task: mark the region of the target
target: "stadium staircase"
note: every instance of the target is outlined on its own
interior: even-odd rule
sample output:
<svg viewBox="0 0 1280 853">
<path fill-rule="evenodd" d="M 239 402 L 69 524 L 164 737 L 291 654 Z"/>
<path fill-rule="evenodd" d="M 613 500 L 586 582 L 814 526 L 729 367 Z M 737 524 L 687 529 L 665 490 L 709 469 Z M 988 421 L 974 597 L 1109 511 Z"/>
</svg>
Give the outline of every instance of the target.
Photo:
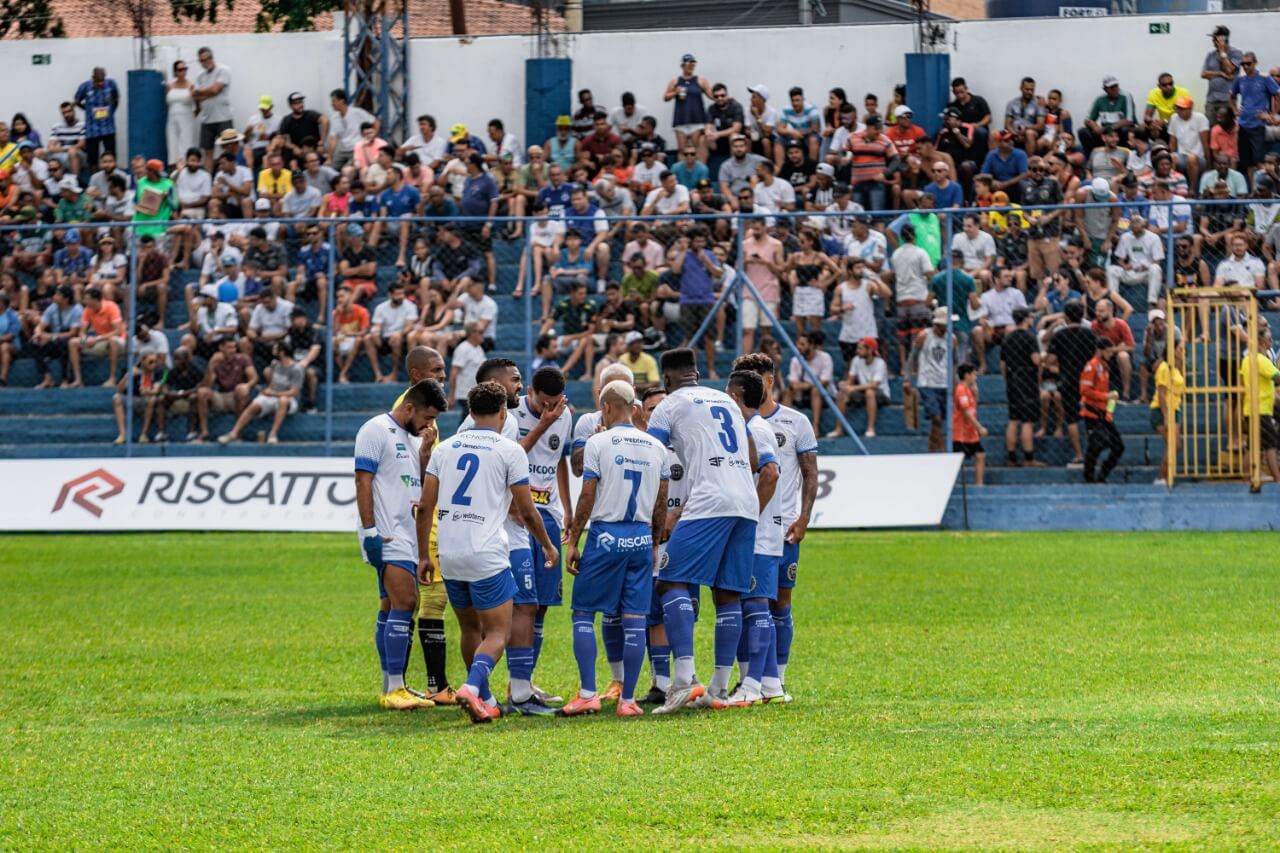
<svg viewBox="0 0 1280 853">
<path fill-rule="evenodd" d="M 1037 439 L 1037 456 L 1051 463 L 1043 469 L 1005 466 L 1004 433 L 1006 423 L 1005 384 L 998 372 L 999 352 L 989 356 L 990 372 L 979 379 L 980 418 L 991 434 L 984 441 L 988 456 L 987 488 L 972 488 L 972 470 L 965 469 L 943 525 L 949 527 L 1055 526 L 1055 520 L 1034 512 L 1037 506 L 1077 499 L 1082 506 L 1133 500 L 1145 507 L 1158 506 L 1166 488 L 1152 485 L 1163 448 L 1162 440 L 1150 429 L 1148 408 L 1137 404 L 1117 407 L 1116 420 L 1127 447 L 1108 487 L 1084 486 L 1080 469 L 1063 466 L 1072 453 L 1065 437 Z M 125 450 L 110 443 L 117 433 L 111 411 L 111 389 L 95 387 L 107 377 L 105 359 L 83 360 L 85 388 L 36 390 L 32 387 L 38 380 L 31 358 L 16 360 L 8 388 L 0 389 L 0 458 L 72 458 L 124 456 Z M 259 420 L 246 429 L 246 440 L 224 448 L 216 443 L 190 444 L 179 440 L 132 446 L 133 457 L 244 455 L 303 456 L 325 454 L 325 389 L 320 386 L 318 411 L 291 415 L 278 446 L 254 441 L 267 422 Z M 376 385 L 362 356 L 351 371 L 352 385 L 333 385 L 332 455 L 350 456 L 357 428 L 372 414 L 391 405 L 403 386 Z M 499 272 L 497 300 L 499 312 L 496 354 L 527 364 L 524 302 L 510 299 L 518 269 L 520 246 L 514 242 L 494 240 Z M 927 430 L 909 430 L 904 422 L 900 379 L 892 381 L 892 405 L 878 414 L 877 437 L 863 440 L 873 454 L 919 453 L 927 450 Z M 187 316 L 182 287 L 196 279 L 195 271 L 174 273 L 164 332 L 175 349 Z M 590 382 L 575 376 L 567 391 L 573 407 L 582 410 L 592 407 Z M 856 454 L 852 440 L 819 438 L 820 454 Z M 231 428 L 232 416 L 210 414 L 210 434 L 215 437 Z M 839 324 L 829 321 L 823 326 L 839 371 L 841 362 L 834 346 Z M 1146 324 L 1146 313 L 1135 313 L 1129 322 L 1139 344 Z M 188 429 L 185 416 L 172 418 L 169 433 L 180 439 Z M 382 293 L 395 275 L 394 266 L 383 265 L 377 275 Z M 1127 288 L 1123 294 L 1135 307 L 1146 305 L 1141 288 Z M 730 371 L 732 352 L 720 352 L 716 367 L 722 378 Z M 865 412 L 852 408 L 848 418 L 860 434 L 865 426 Z M 445 434 L 455 428 L 459 417 L 451 413 L 441 419 Z M 835 426 L 832 414 L 824 411 L 821 435 Z M 1220 486 L 1207 488 L 1239 493 L 1244 487 Z M 320 306 L 304 303 L 314 318 Z M 1266 315 L 1275 328 L 1280 315 Z"/>
</svg>

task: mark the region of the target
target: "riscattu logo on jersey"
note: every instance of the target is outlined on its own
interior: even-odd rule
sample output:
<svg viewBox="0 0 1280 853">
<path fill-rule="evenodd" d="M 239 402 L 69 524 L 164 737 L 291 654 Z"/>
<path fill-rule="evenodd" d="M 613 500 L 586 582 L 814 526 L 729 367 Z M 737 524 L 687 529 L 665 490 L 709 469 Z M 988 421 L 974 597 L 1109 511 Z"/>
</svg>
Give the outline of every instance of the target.
<svg viewBox="0 0 1280 853">
<path fill-rule="evenodd" d="M 606 532 L 601 532 L 597 538 L 597 545 L 607 552 L 612 552 L 616 539 L 614 536 Z"/>
</svg>

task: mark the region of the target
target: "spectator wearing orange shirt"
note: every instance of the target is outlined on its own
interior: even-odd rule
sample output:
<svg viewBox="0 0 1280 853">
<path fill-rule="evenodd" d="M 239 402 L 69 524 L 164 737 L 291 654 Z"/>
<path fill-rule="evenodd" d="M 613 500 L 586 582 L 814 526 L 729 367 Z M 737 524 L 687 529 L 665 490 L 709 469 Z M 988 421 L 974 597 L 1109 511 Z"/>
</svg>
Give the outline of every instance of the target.
<svg viewBox="0 0 1280 853">
<path fill-rule="evenodd" d="M 69 358 L 73 379 L 69 387 L 82 387 L 81 354 L 99 358 L 105 355 L 109 358 L 109 374 L 102 387 L 113 387 L 116 383 L 116 374 L 120 352 L 125 346 L 124 325 L 120 309 L 116 303 L 103 298 L 102 290 L 97 287 L 87 287 L 84 293 L 85 301 L 81 324 L 75 335 L 69 340 L 68 347 Z"/>
<path fill-rule="evenodd" d="M 916 154 L 919 143 L 926 135 L 924 129 L 913 124 L 912 117 L 912 110 L 907 105 L 901 105 L 896 108 L 894 116 L 895 120 L 893 125 L 887 130 L 886 134 L 897 150 L 898 156 L 904 159 L 910 154 Z"/>
<path fill-rule="evenodd" d="M 1115 316 L 1115 309 L 1110 299 L 1103 299 L 1098 301 L 1095 307 L 1095 319 L 1092 324 L 1092 329 L 1095 333 L 1108 339 L 1112 343 L 1110 365 L 1118 369 L 1120 375 L 1122 399 L 1129 399 L 1133 366 L 1132 361 L 1135 348 L 1135 340 L 1127 321 Z"/>
<path fill-rule="evenodd" d="M 952 451 L 963 453 L 966 460 L 974 460 L 974 485 L 983 486 L 985 471 L 985 451 L 981 440 L 988 435 L 988 431 L 978 420 L 978 393 L 976 367 L 965 362 L 957 370 L 958 381 L 955 387 L 952 422 L 953 442 Z"/>
<path fill-rule="evenodd" d="M 356 304 L 354 289 L 344 286 L 339 289 L 337 295 L 337 305 L 333 312 L 334 345 L 340 365 L 338 382 L 342 384 L 349 383 L 349 371 L 359 353 L 371 349 L 366 346 L 370 321 L 369 312 L 363 306 Z M 376 355 L 370 359 L 377 374 Z"/>
<path fill-rule="evenodd" d="M 1118 463 L 1125 449 L 1124 442 L 1113 422 L 1112 409 L 1119 394 L 1110 390 L 1110 360 L 1116 350 L 1112 340 L 1099 334 L 1096 340 L 1096 354 L 1085 366 L 1080 375 L 1079 383 L 1081 412 L 1087 431 L 1087 447 L 1084 464 L 1084 478 L 1087 483 L 1104 482 Z M 1098 463 L 1104 451 L 1111 451 L 1099 468 Z"/>
</svg>

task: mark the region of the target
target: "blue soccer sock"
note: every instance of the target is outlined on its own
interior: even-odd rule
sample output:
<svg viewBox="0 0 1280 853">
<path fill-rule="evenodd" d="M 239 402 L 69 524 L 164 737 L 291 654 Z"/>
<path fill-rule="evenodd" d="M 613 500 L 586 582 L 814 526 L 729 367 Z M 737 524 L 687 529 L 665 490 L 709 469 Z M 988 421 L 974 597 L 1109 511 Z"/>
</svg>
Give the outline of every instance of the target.
<svg viewBox="0 0 1280 853">
<path fill-rule="evenodd" d="M 601 633 L 607 661 L 609 665 L 612 681 L 623 681 L 623 665 L 624 649 L 623 620 L 621 616 L 605 614 L 601 618 Z"/>
<path fill-rule="evenodd" d="M 675 659 L 674 683 L 680 686 L 686 686 L 692 682 L 694 667 L 694 620 L 693 605 L 685 588 L 672 588 L 662 594 L 664 621 L 670 647 Z"/>
<path fill-rule="evenodd" d="M 665 692 L 671 685 L 671 665 L 670 658 L 671 650 L 669 645 L 650 645 L 649 650 L 651 670 L 654 678 L 654 683 L 657 688 Z"/>
<path fill-rule="evenodd" d="M 388 687 L 388 692 L 394 691 L 404 686 L 403 676 L 406 666 L 411 637 L 413 614 L 411 610 L 393 610 L 387 613 L 384 644 Z"/>
<path fill-rule="evenodd" d="M 775 695 L 781 692 L 781 681 L 779 677 L 776 657 L 777 639 L 776 627 L 770 617 L 769 632 L 769 645 L 766 657 L 763 677 L 761 681 L 762 690 L 767 693 Z"/>
<path fill-rule="evenodd" d="M 532 694 L 532 673 L 534 666 L 534 655 L 533 646 L 521 647 L 509 646 L 506 650 L 510 683 L 508 700 L 514 703 L 528 702 Z"/>
<path fill-rule="evenodd" d="M 621 698 L 626 701 L 633 701 L 635 689 L 644 662 L 646 639 L 645 616 L 626 616 L 622 618 L 623 644 L 623 673 Z"/>
<path fill-rule="evenodd" d="M 749 656 L 748 668 L 743 674 L 744 682 L 754 689 L 758 690 L 764 676 L 773 627 L 772 619 L 769 612 L 767 602 L 763 599 L 752 599 L 743 603 L 744 633 L 748 638 Z"/>
<path fill-rule="evenodd" d="M 385 636 L 387 613 L 379 610 L 377 615 L 375 631 L 375 643 L 380 663 L 382 675 L 382 693 L 388 692 L 388 672 L 386 659 Z"/>
<path fill-rule="evenodd" d="M 714 635 L 714 657 L 715 667 L 709 687 L 713 694 L 727 691 L 729 681 L 742 629 L 742 610 L 740 602 L 734 602 L 716 606 L 716 621 Z"/>
<path fill-rule="evenodd" d="M 487 701 L 487 697 L 491 695 L 489 688 L 490 675 L 496 664 L 495 659 L 487 654 L 477 653 L 474 657 L 466 682 L 477 694 L 483 700 Z"/>
<path fill-rule="evenodd" d="M 794 627 L 791 606 L 773 609 L 773 619 L 776 631 L 777 641 L 776 657 L 780 680 L 785 681 L 785 672 L 794 635 Z"/>
<path fill-rule="evenodd" d="M 579 671 L 581 688 L 580 695 L 584 698 L 592 698 L 596 692 L 595 665 L 596 655 L 596 643 L 594 625 L 594 613 L 573 612 L 573 650 Z"/>
<path fill-rule="evenodd" d="M 736 654 L 740 680 L 745 678 L 749 667 L 750 653 L 749 643 L 750 635 L 750 618 L 747 614 L 747 603 L 742 603 L 744 631 L 741 632 Z"/>
<path fill-rule="evenodd" d="M 535 668 L 540 656 L 543 643 L 543 632 L 546 612 L 538 612 L 535 617 L 534 624 L 534 639 L 533 643 L 534 659 L 534 664 Z"/>
</svg>

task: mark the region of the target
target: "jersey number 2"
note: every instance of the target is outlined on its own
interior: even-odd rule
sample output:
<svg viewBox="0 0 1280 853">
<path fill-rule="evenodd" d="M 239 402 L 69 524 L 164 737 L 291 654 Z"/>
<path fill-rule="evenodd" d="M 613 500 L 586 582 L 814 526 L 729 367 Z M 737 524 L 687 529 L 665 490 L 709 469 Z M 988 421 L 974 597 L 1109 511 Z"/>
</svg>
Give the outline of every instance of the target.
<svg viewBox="0 0 1280 853">
<path fill-rule="evenodd" d="M 466 493 L 479 469 L 479 457 L 473 453 L 461 454 L 457 461 L 457 470 L 464 472 L 462 478 L 452 497 L 452 504 L 464 506 L 471 506 L 471 497 Z"/>
<path fill-rule="evenodd" d="M 730 412 L 724 406 L 713 406 L 709 408 L 710 414 L 720 422 L 721 426 L 719 438 L 722 445 L 728 453 L 736 453 L 738 449 L 738 442 Z"/>
</svg>

